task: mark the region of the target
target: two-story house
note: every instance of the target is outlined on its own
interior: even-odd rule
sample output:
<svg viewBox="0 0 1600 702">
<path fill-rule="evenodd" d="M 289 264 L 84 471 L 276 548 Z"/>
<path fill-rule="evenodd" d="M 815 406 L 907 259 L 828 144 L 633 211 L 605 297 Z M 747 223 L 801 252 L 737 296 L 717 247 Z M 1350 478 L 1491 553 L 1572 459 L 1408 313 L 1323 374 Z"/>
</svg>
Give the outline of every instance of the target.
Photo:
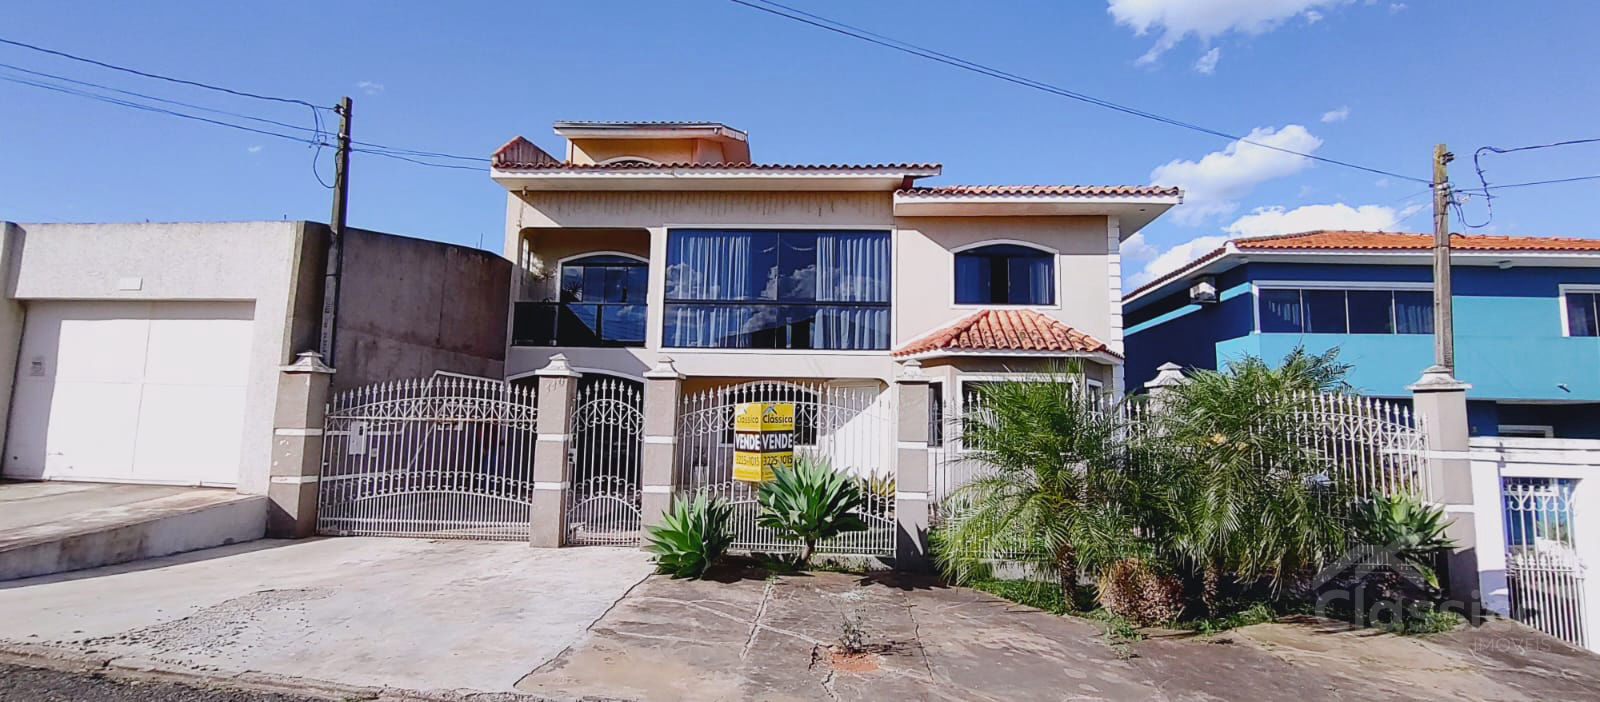
<svg viewBox="0 0 1600 702">
<path fill-rule="evenodd" d="M 916 181 L 940 175 L 939 164 L 765 164 L 753 162 L 746 133 L 723 124 L 558 122 L 554 132 L 566 141 L 559 159 L 521 137 L 511 140 L 493 156 L 492 178 L 507 190 L 505 253 L 518 265 L 507 378 L 526 378 L 561 353 L 582 373 L 637 379 L 666 355 L 686 378 L 684 392 L 768 378 L 888 387 L 899 361 L 916 358 L 952 397 L 964 378 L 1035 370 L 1062 358 L 1081 359 L 1091 384 L 1120 389 L 1123 360 L 1118 244 L 1180 200 L 1175 187 L 961 186 L 919 187 Z"/>
<path fill-rule="evenodd" d="M 1127 294 L 1124 299 L 1129 390 L 1141 387 L 1163 362 L 1213 370 L 1230 358 L 1253 355 L 1274 363 L 1298 345 L 1316 353 L 1338 346 L 1341 360 L 1353 366 L 1348 380 L 1362 393 L 1402 399 L 1433 358 L 1431 235 L 1381 232 L 1318 231 L 1300 234 L 1237 239 Z M 1596 327 L 1596 293 L 1600 293 L 1600 240 L 1584 239 L 1454 235 L 1452 273 L 1457 378 L 1469 384 L 1469 421 L 1473 435 L 1600 438 L 1600 331 Z"/>
</svg>

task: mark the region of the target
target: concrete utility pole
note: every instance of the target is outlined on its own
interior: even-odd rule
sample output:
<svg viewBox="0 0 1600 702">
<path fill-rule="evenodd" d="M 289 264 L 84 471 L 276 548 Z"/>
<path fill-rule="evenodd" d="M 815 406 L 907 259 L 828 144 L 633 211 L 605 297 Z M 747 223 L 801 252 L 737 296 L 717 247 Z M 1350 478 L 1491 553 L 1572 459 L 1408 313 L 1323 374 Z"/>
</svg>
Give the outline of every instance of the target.
<svg viewBox="0 0 1600 702">
<path fill-rule="evenodd" d="M 327 366 L 333 366 L 335 362 L 336 329 L 339 300 L 348 192 L 352 100 L 346 95 L 335 110 L 341 117 L 335 160 L 336 167 L 332 209 L 323 294 L 323 301 L 319 348 L 323 361 Z"/>
<path fill-rule="evenodd" d="M 1434 148 L 1432 181 L 1434 237 L 1433 256 L 1435 365 L 1443 368 L 1454 376 L 1453 304 L 1451 281 L 1451 245 L 1448 216 L 1448 209 L 1451 195 L 1447 172 L 1447 164 L 1454 159 L 1445 144 L 1439 144 Z"/>
</svg>

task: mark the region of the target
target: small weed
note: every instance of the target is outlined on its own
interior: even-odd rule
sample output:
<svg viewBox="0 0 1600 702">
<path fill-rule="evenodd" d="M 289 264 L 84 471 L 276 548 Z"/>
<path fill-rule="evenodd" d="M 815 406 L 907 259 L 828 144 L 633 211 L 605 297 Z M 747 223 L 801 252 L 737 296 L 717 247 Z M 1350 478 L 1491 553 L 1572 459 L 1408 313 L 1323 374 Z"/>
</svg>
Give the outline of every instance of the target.
<svg viewBox="0 0 1600 702">
<path fill-rule="evenodd" d="M 1181 628 L 1191 629 L 1201 634 L 1210 635 L 1237 628 L 1270 622 L 1278 619 L 1279 613 L 1266 602 L 1256 602 L 1237 610 L 1218 615 L 1179 622 Z"/>
<path fill-rule="evenodd" d="M 1015 580 L 981 579 L 969 583 L 970 587 L 1010 601 L 1057 614 L 1065 614 L 1072 610 L 1059 587 L 1053 584 L 1037 581 Z"/>
</svg>

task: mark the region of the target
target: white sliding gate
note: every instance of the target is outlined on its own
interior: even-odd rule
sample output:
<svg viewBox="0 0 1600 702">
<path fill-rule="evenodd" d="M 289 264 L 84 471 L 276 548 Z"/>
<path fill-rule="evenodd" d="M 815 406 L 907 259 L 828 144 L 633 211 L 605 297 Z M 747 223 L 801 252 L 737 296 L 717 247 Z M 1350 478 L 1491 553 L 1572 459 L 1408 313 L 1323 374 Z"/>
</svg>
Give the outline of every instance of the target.
<svg viewBox="0 0 1600 702">
<path fill-rule="evenodd" d="M 643 430 L 642 387 L 638 382 L 602 377 L 580 383 L 572 414 L 573 437 L 569 454 L 572 481 L 565 515 L 566 543 L 573 545 L 638 544 L 641 539 L 641 469 Z"/>
<path fill-rule="evenodd" d="M 891 395 L 875 385 L 843 385 L 805 382 L 759 381 L 687 394 L 681 400 L 678 430 L 678 483 L 687 492 L 702 491 L 729 500 L 733 506 L 734 549 L 775 554 L 795 549 L 797 544 L 781 539 L 773 530 L 757 526 L 756 484 L 733 480 L 733 417 L 738 404 L 753 402 L 792 403 L 795 407 L 795 458 L 826 461 L 833 468 L 856 476 L 868 499 L 858 514 L 869 527 L 868 531 L 851 533 L 817 545 L 818 553 L 894 556 L 896 542 L 895 483 L 893 470 L 894 418 Z"/>
<path fill-rule="evenodd" d="M 319 491 L 317 531 L 322 534 L 525 540 L 530 538 L 533 488 L 533 452 L 536 442 L 536 407 L 533 389 L 490 379 L 437 375 L 429 378 L 395 381 L 358 388 L 334 395 L 329 404 L 324 431 L 324 452 Z"/>
</svg>

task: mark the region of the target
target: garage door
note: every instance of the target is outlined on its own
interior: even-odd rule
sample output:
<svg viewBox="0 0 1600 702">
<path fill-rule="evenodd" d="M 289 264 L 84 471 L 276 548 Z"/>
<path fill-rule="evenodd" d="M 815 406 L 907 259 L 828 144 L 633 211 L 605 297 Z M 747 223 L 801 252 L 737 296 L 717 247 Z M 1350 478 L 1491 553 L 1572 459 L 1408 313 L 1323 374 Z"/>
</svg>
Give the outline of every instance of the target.
<svg viewBox="0 0 1600 702">
<path fill-rule="evenodd" d="M 4 462 L 6 477 L 181 484 L 233 485 L 237 483 L 253 311 L 251 302 L 29 302 L 18 361 Z"/>
</svg>

